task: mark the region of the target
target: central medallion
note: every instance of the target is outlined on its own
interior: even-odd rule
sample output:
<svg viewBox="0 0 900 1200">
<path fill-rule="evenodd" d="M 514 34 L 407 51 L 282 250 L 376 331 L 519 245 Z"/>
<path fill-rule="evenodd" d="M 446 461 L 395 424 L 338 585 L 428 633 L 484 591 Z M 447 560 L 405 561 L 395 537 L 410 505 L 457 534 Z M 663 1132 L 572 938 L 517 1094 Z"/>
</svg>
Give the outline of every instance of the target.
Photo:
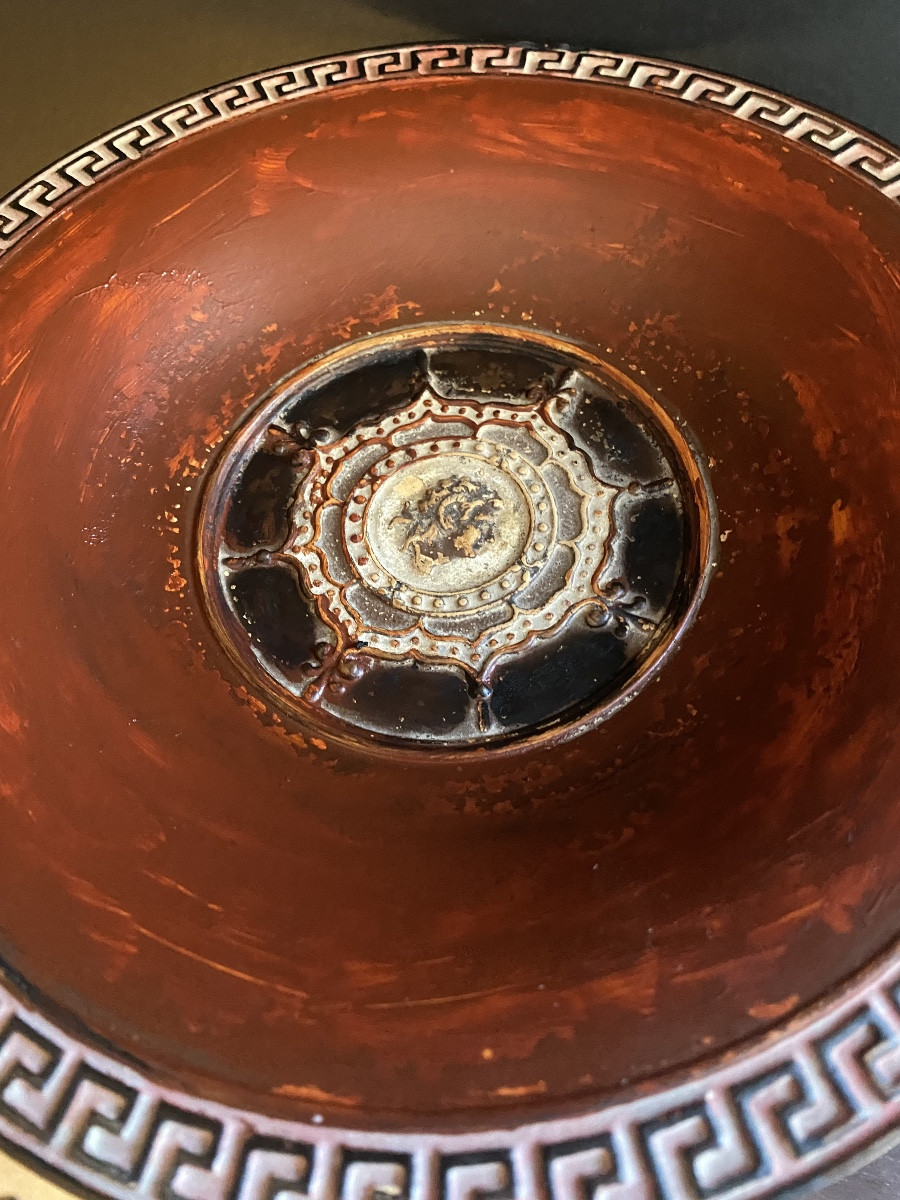
<svg viewBox="0 0 900 1200">
<path fill-rule="evenodd" d="M 412 462 L 382 483 L 369 507 L 365 524 L 366 540 L 382 567 L 410 586 L 440 595 L 447 593 L 461 594 L 491 581 L 511 567 L 524 548 L 530 529 L 534 528 L 533 512 L 529 512 L 528 497 L 506 473 L 472 455 L 450 455 Z"/>
<path fill-rule="evenodd" d="M 631 694 L 696 606 L 711 561 L 712 504 L 691 447 L 666 411 L 615 374 L 566 345 L 536 336 L 449 328 L 400 334 L 337 353 L 294 378 L 265 403 L 229 446 L 208 491 L 201 544 L 207 595 L 219 632 L 233 656 L 273 697 L 307 718 L 371 738 L 462 747 L 572 726 Z"/>
<path fill-rule="evenodd" d="M 413 405 L 386 421 L 357 427 L 350 436 L 319 445 L 293 505 L 294 535 L 284 544 L 334 632 L 389 658 L 464 663 L 483 677 L 493 659 L 546 634 L 581 605 L 596 599 L 593 583 L 607 552 L 613 502 L 621 489 L 600 481 L 585 454 L 570 445 L 565 433 L 567 397 L 555 396 L 528 410 L 498 404 L 449 403 L 426 386 Z"/>
</svg>

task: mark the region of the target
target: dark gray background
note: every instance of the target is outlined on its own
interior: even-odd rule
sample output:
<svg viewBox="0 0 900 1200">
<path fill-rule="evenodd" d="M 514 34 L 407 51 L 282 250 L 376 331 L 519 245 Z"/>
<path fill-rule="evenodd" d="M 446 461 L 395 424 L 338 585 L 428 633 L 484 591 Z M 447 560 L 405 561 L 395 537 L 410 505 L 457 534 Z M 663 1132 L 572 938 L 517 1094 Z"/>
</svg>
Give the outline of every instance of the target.
<svg viewBox="0 0 900 1200">
<path fill-rule="evenodd" d="M 220 0 L 0 0 L 0 195 L 57 158 L 109 128 L 182 95 L 258 69 L 340 51 L 417 40 L 523 40 L 589 46 L 671 58 L 747 78 L 834 111 L 900 144 L 900 106 L 897 83 L 900 60 L 900 0 L 623 0 Z M 820 1193 L 822 1200 L 900 1200 L 900 1154 L 900 1149 Z"/>
</svg>

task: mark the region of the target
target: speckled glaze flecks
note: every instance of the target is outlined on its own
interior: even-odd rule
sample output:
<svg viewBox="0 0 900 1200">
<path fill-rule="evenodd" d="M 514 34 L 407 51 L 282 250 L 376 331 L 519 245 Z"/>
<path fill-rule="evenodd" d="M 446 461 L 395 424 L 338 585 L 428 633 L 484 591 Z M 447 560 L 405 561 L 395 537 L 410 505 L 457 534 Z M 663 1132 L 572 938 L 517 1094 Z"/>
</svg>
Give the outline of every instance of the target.
<svg viewBox="0 0 900 1200">
<path fill-rule="evenodd" d="M 895 1129 L 900 1039 L 895 966 L 897 850 L 900 444 L 896 399 L 900 238 L 890 149 L 784 99 L 663 63 L 516 49 L 468 51 L 442 76 L 449 50 L 382 51 L 217 90 L 117 136 L 135 161 L 85 189 L 61 166 L 57 195 L 22 193 L 2 209 L 7 252 L 0 264 L 0 444 L 4 469 L 4 583 L 0 593 L 0 949 L 10 971 L 2 1035 L 0 1122 L 4 1137 L 83 1185 L 109 1195 L 266 1197 L 273 1183 L 312 1195 L 570 1197 L 593 1180 L 613 1199 L 768 1196 L 832 1168 Z M 206 620 L 195 562 L 197 505 L 212 461 L 249 406 L 288 373 L 349 340 L 405 325 L 481 320 L 544 331 L 592 349 L 682 412 L 706 454 L 720 517 L 719 567 L 690 634 L 653 683 L 609 720 L 554 750 L 402 768 L 321 737 L 267 701 L 231 663 Z"/>
</svg>

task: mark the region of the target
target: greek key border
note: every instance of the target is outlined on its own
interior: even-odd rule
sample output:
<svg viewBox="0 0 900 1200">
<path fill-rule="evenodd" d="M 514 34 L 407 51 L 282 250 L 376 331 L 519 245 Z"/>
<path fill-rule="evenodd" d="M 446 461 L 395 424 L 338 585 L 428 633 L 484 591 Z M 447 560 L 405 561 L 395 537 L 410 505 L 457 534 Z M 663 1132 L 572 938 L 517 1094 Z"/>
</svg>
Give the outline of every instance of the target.
<svg viewBox="0 0 900 1200">
<path fill-rule="evenodd" d="M 157 110 L 96 139 L 21 185 L 0 202 L 0 256 L 85 189 L 125 166 L 190 135 L 240 115 L 342 86 L 394 81 L 405 78 L 477 74 L 530 75 L 636 88 L 700 105 L 767 128 L 805 147 L 896 201 L 900 201 L 900 152 L 890 145 L 834 117 L 763 88 L 714 73 L 663 61 L 605 52 L 504 46 L 436 44 L 354 53 L 322 59 L 257 74 L 213 88 Z"/>
<path fill-rule="evenodd" d="M 63 1033 L 8 987 L 0 987 L 0 1136 L 79 1185 L 117 1200 L 580 1200 L 753 1200 L 790 1190 L 839 1166 L 897 1130 L 900 1119 L 900 963 L 889 958 L 827 1010 L 812 1016 L 733 1062 L 661 1092 L 579 1116 L 498 1131 L 463 1134 L 378 1134 L 286 1121 L 239 1111 L 162 1087 L 120 1061 Z"/>
<path fill-rule="evenodd" d="M 840 1000 L 730 1063 L 657 1094 L 587 1114 L 498 1132 L 457 1135 L 370 1134 L 249 1114 L 166 1089 L 116 1059 L 65 1034 L 9 986 L 0 985 L 0 1137 L 80 1186 L 117 1200 L 374 1200 L 529 1200 L 744 1200 L 773 1196 L 836 1168 L 900 1128 L 900 958 L 894 955 L 862 975 Z M 837 119 L 761 88 L 706 71 L 618 54 L 505 46 L 430 45 L 350 54 L 270 71 L 207 90 L 110 132 L 30 180 L 0 202 L 0 256 L 95 182 L 175 141 L 241 114 L 345 85 L 455 74 L 527 74 L 638 88 L 690 102 L 766 127 L 804 146 L 894 200 L 900 202 L 900 154 L 889 145 Z"/>
</svg>

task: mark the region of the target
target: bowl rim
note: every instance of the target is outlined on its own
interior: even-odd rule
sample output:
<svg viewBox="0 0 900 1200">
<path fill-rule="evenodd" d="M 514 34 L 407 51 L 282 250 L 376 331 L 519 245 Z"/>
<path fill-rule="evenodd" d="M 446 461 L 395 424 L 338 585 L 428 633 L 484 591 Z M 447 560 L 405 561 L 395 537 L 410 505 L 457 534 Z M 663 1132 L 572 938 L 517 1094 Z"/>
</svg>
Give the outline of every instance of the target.
<svg viewBox="0 0 900 1200">
<path fill-rule="evenodd" d="M 416 78 L 480 75 L 526 75 L 638 89 L 719 112 L 763 128 L 794 142 L 900 204 L 900 149 L 882 137 L 825 109 L 748 80 L 668 59 L 602 50 L 525 42 L 470 43 L 447 41 L 395 44 L 320 57 L 242 75 L 179 98 L 102 133 L 28 178 L 0 199 L 0 257 L 90 187 L 178 141 L 240 115 L 339 88 Z"/>
</svg>

